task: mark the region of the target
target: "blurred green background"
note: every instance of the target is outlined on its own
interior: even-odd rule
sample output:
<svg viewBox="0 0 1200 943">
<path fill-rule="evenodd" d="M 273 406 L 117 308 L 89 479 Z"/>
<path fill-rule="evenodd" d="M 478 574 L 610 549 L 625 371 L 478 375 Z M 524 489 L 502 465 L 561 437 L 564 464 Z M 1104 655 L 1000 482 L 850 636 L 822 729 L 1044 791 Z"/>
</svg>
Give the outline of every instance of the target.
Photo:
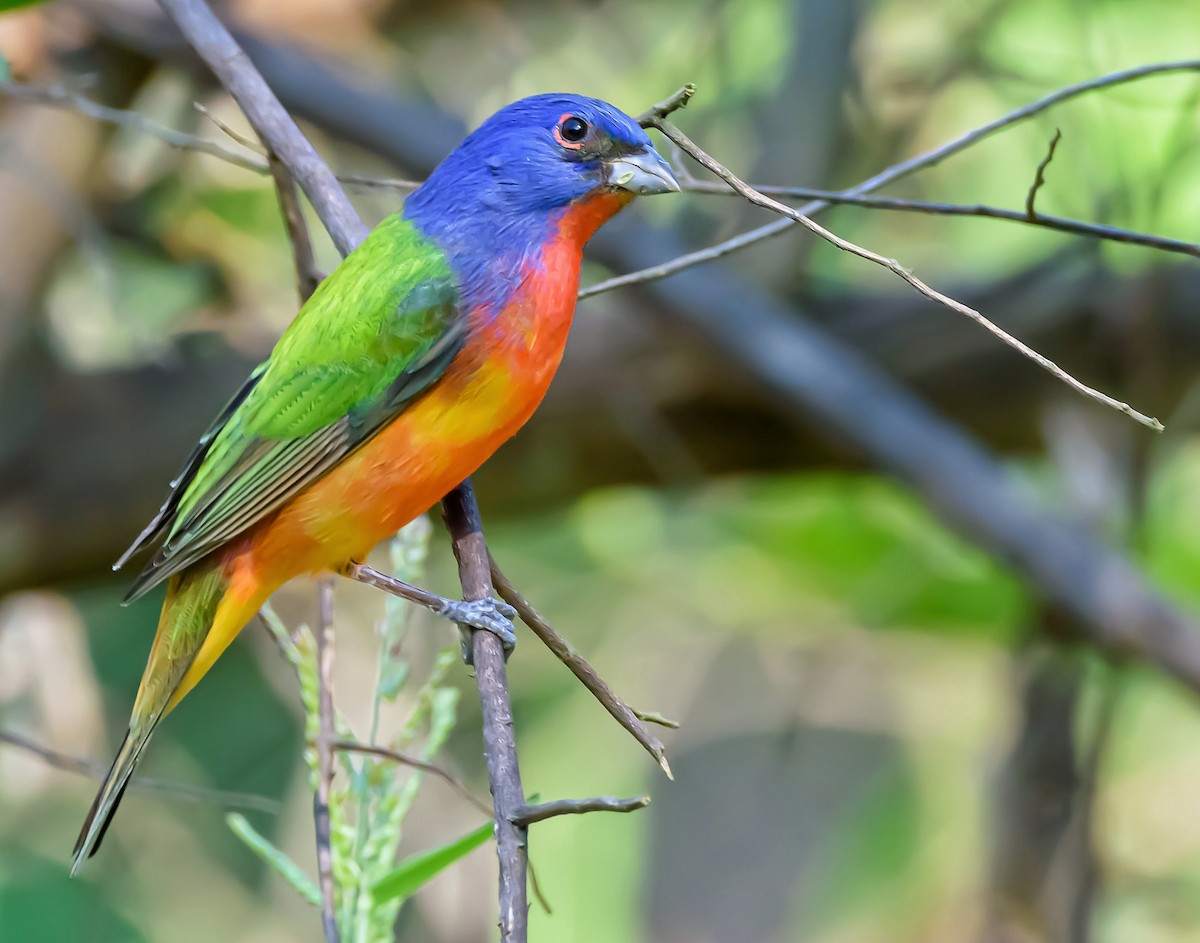
<svg viewBox="0 0 1200 943">
<path fill-rule="evenodd" d="M 984 941 L 1196 941 L 1200 936 L 1200 717 L 1193 692 L 1134 662 L 1109 662 L 1075 641 L 1071 622 L 828 428 L 785 405 L 633 291 L 583 302 L 565 366 L 541 414 L 476 477 L 492 548 L 511 578 L 631 703 L 682 722 L 664 737 L 676 776 L 672 784 L 530 635 L 509 667 L 526 790 L 544 797 L 649 793 L 654 803 L 638 815 L 562 818 L 534 827 L 530 856 L 552 915 L 533 907 L 534 941 L 906 943 Z M 71 112 L 0 101 L 0 726 L 70 755 L 108 762 L 128 713 L 158 612 L 152 600 L 120 609 L 125 579 L 107 566 L 145 523 L 195 435 L 297 308 L 290 253 L 269 179 Z M 237 0 L 220 8 L 252 38 L 324 63 L 355 86 L 405 103 L 392 130 L 438 147 L 450 117 L 471 126 L 511 99 L 552 88 L 595 94 L 636 113 L 688 80 L 701 89 L 679 122 L 719 159 L 754 182 L 844 187 L 1070 82 L 1200 49 L 1200 15 L 1179 0 L 819 0 L 468 2 Z M 965 298 L 1084 377 L 1168 422 L 1161 439 L 1079 400 L 949 311 L 918 303 L 896 280 L 813 240 L 788 235 L 725 262 L 860 350 L 986 444 L 1032 498 L 1126 550 L 1165 595 L 1194 610 L 1200 603 L 1200 447 L 1196 444 L 1199 274 L 1194 260 L 998 222 L 838 208 L 822 221 Z M 0 742 L 0 938 L 6 941 L 319 941 L 318 917 L 224 828 L 221 803 L 131 792 L 99 858 L 70 882 L 67 855 L 95 784 Z M 1200 215 L 1200 77 L 1181 75 L 1134 84 L 1067 104 L 889 190 L 896 195 L 1020 208 L 1055 127 L 1064 135 L 1037 202 L 1040 210 L 1194 240 Z M 312 824 L 295 679 L 255 625 L 156 736 L 143 775 L 268 799 L 249 819 L 311 871 Z M 0 52 L 21 81 L 66 84 L 96 99 L 236 147 L 192 102 L 244 132 L 236 107 L 184 53 L 147 0 L 74 0 L 0 14 Z M 397 940 L 470 941 L 495 937 L 495 859 L 488 845 L 434 881 L 401 911 Z M 339 586 L 336 701 L 361 730 L 369 714 L 376 594 Z M 700 247 L 768 219 L 728 198 L 688 194 L 631 210 Z M 453 839 L 483 819 L 439 781 L 426 782 L 405 830 L 404 853 Z M 463 707 L 444 760 L 486 796 L 472 679 L 456 669 Z M 407 175 L 337 127 L 305 125 L 339 172 Z M 398 191 L 358 186 L 350 194 L 370 222 L 399 206 Z M 427 583 L 453 595 L 454 564 L 438 529 Z M 313 586 L 291 585 L 277 603 L 290 623 L 312 616 Z M 426 619 L 429 650 L 452 639 L 450 626 Z M 322 265 L 337 258 L 322 236 Z M 590 262 L 585 281 L 610 273 Z"/>
</svg>

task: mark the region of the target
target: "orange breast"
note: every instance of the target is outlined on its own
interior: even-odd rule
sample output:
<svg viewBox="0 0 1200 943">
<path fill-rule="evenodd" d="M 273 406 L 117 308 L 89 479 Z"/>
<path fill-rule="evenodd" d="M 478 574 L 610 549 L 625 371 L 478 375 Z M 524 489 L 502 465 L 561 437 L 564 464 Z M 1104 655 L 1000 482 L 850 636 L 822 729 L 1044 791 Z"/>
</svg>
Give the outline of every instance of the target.
<svg viewBox="0 0 1200 943">
<path fill-rule="evenodd" d="M 270 591 L 300 573 L 336 569 L 352 559 L 362 559 L 376 545 L 429 508 L 472 473 L 527 421 L 545 394 L 562 357 L 575 306 L 582 246 L 595 229 L 626 202 L 605 196 L 583 204 L 562 220 L 557 237 L 546 246 L 539 267 L 527 271 L 512 301 L 497 315 L 477 311 L 469 340 L 443 378 L 363 447 L 252 530 L 225 555 L 233 591 L 244 598 Z"/>
</svg>

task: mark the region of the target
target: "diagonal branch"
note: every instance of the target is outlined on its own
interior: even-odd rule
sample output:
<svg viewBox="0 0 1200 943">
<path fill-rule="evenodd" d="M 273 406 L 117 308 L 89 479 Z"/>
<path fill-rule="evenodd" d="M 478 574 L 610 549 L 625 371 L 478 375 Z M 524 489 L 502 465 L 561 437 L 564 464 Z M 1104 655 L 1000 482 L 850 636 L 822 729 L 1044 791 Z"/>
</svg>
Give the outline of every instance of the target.
<svg viewBox="0 0 1200 943">
<path fill-rule="evenodd" d="M 748 201 L 800 224 L 836 247 L 887 269 L 927 297 L 973 320 L 1002 341 L 1081 394 L 1125 414 L 1155 431 L 1163 431 L 1161 422 L 1106 394 L 1080 381 L 1055 363 L 993 323 L 978 311 L 929 286 L 894 259 L 883 256 L 840 237 L 820 225 L 801 212 L 759 192 L 739 178 L 703 150 L 675 125 L 665 119 L 654 117 L 647 125 L 659 130 L 707 169 L 719 177 Z"/>
<path fill-rule="evenodd" d="M 558 634 L 539 612 L 520 594 L 500 569 L 495 560 L 490 559 L 491 576 L 501 597 L 516 609 L 521 619 L 611 714 L 658 763 L 670 780 L 674 778 L 665 754 L 665 746 L 644 725 L 643 721 L 647 716 L 634 711 L 622 700 L 565 638 Z"/>
<path fill-rule="evenodd" d="M 139 776 L 130 780 L 129 788 L 133 791 L 141 791 L 194 802 L 214 804 L 229 808 L 239 808 L 273 814 L 278 813 L 280 807 L 278 801 L 254 794 L 204 788 L 192 785 Z M 5 744 L 29 753 L 51 767 L 98 780 L 103 779 L 108 769 L 108 765 L 57 751 L 21 734 L 0 729 L 0 744 Z"/>
<path fill-rule="evenodd" d="M 494 813 L 493 808 L 475 796 L 465 784 L 446 769 L 434 763 L 403 752 L 379 745 L 363 743 L 354 740 L 336 739 L 331 746 L 340 751 L 371 755 L 382 758 L 429 773 L 441 779 L 449 785 L 462 797 L 490 818 Z"/>
</svg>

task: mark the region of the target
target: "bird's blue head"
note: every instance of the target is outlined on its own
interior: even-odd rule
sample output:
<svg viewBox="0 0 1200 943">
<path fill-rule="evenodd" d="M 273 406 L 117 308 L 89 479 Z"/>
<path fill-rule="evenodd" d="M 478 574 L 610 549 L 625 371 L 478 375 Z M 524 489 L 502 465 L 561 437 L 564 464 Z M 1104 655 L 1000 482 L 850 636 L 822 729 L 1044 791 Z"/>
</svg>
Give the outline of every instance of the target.
<svg viewBox="0 0 1200 943">
<path fill-rule="evenodd" d="M 567 212 L 603 195 L 611 211 L 600 215 L 581 237 L 585 240 L 596 226 L 635 196 L 680 190 L 672 171 L 635 120 L 604 101 L 571 94 L 545 94 L 522 99 L 496 112 L 462 142 L 408 199 L 404 213 L 449 252 L 514 250 L 540 245 Z"/>
</svg>

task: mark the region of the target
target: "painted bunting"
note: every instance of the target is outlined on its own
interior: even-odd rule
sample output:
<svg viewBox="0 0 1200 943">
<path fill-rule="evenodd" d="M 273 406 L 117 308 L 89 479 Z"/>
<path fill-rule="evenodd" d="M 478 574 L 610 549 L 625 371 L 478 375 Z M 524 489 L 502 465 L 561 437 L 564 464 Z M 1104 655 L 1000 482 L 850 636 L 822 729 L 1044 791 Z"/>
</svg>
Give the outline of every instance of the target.
<svg viewBox="0 0 1200 943">
<path fill-rule="evenodd" d="M 75 847 L 72 873 L 96 850 L 155 726 L 191 690 L 270 595 L 296 575 L 342 570 L 431 506 L 471 474 L 527 421 L 543 397 L 561 359 L 575 307 L 583 246 L 598 228 L 637 196 L 679 190 L 675 177 L 637 122 L 605 102 L 573 95 L 551 94 L 523 99 L 494 114 L 441 163 L 398 213 L 385 219 L 320 285 L 275 346 L 198 441 L 159 512 L 118 563 L 145 547 L 158 547 L 125 599 L 132 600 L 166 579 L 166 599 L 123 743 L 85 821 Z M 512 627 L 493 600 L 457 604 L 452 619 L 498 632 L 511 646 Z"/>
</svg>

